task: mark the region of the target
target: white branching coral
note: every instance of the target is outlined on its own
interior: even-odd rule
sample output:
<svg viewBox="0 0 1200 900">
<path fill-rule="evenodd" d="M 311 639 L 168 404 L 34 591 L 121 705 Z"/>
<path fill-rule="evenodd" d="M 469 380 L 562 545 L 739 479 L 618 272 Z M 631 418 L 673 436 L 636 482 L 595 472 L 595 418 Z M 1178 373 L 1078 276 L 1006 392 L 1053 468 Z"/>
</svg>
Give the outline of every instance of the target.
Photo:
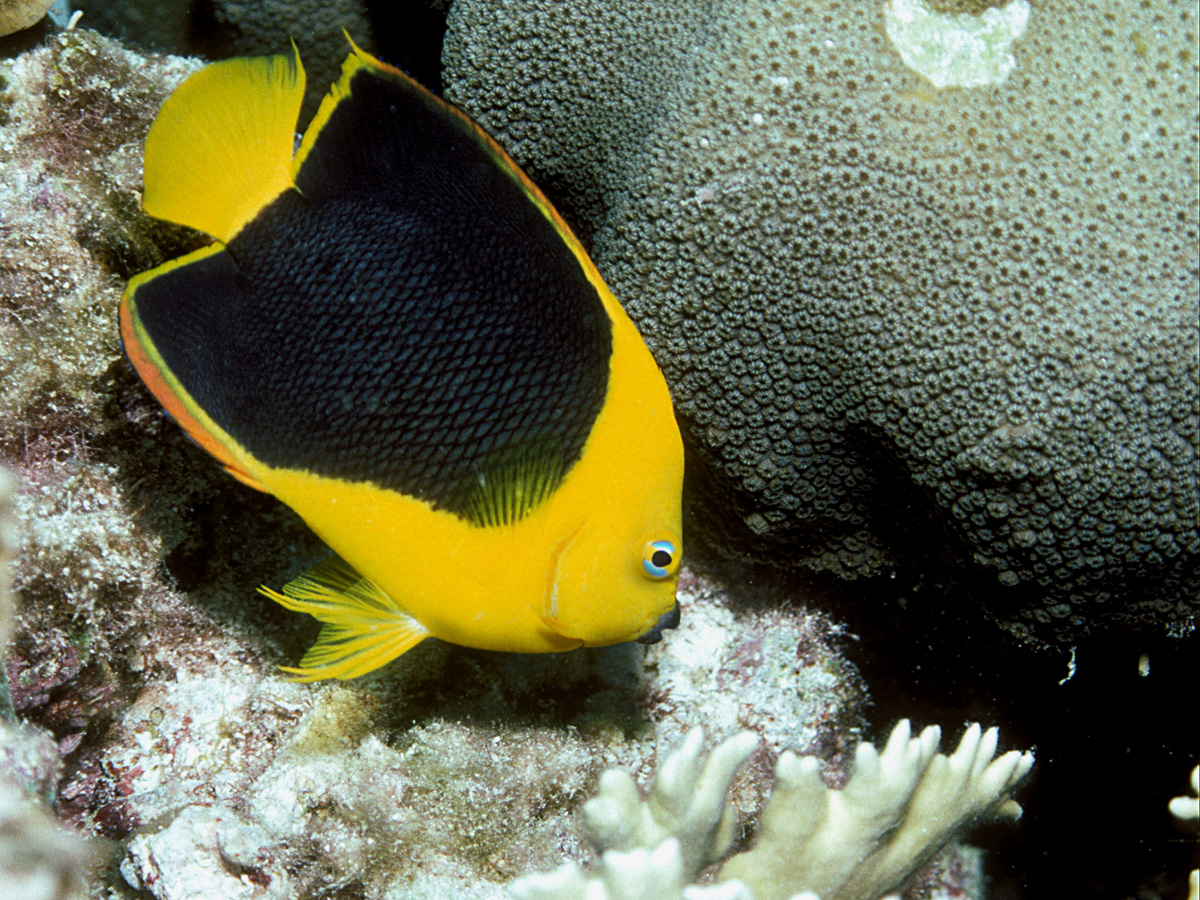
<svg viewBox="0 0 1200 900">
<path fill-rule="evenodd" d="M 668 755 L 660 767 L 645 802 L 641 800 L 632 776 L 621 770 L 610 770 L 602 776 L 598 795 L 584 806 L 585 833 L 602 853 L 659 847 L 666 839 L 676 839 L 688 882 L 703 868 L 722 857 L 731 847 L 735 822 L 734 811 L 725 804 L 725 794 L 736 773 L 758 746 L 758 737 L 746 731 L 721 743 L 705 761 L 702 730 L 694 728 L 677 751 Z"/>
<path fill-rule="evenodd" d="M 1200 820 L 1200 766 L 1196 766 L 1191 772 L 1190 781 L 1192 796 L 1183 795 L 1172 798 L 1169 803 L 1169 809 L 1172 815 L 1182 826 L 1195 830 Z M 1188 900 L 1200 900 L 1200 869 L 1193 869 L 1190 875 Z"/>
<path fill-rule="evenodd" d="M 785 900 L 800 889 L 831 900 L 873 900 L 897 887 L 956 834 L 980 820 L 1000 816 L 1019 817 L 1020 807 L 1009 795 L 1033 764 L 1032 754 L 1011 751 L 995 759 L 998 735 L 995 727 L 984 732 L 976 723 L 968 728 L 952 756 L 939 755 L 940 729 L 933 725 L 912 738 L 907 719 L 896 726 L 881 754 L 869 742 L 858 746 L 852 777 L 842 790 L 828 790 L 819 778 L 817 758 L 783 754 L 776 767 L 776 787 L 765 810 L 760 837 L 755 848 L 730 860 L 720 877 L 743 880 L 758 900 Z"/>
<path fill-rule="evenodd" d="M 1190 780 L 1192 796 L 1183 795 L 1170 799 L 1169 808 L 1172 815 L 1182 823 L 1191 823 L 1193 827 L 1200 821 L 1200 783 L 1200 766 L 1196 766 L 1191 773 Z"/>
<path fill-rule="evenodd" d="M 1032 767 L 1033 754 L 1013 751 L 996 758 L 998 731 L 970 725 L 952 756 L 939 755 L 940 729 L 931 726 L 913 738 L 907 719 L 895 727 L 882 753 L 869 743 L 859 745 L 852 774 L 844 789 L 830 789 L 819 779 L 819 759 L 785 753 L 775 766 L 776 787 L 765 809 L 756 846 L 731 858 L 720 871 L 716 886 L 692 886 L 701 869 L 719 860 L 731 847 L 734 821 L 724 798 L 734 776 L 756 748 L 758 739 L 747 732 L 722 742 L 705 760 L 702 735 L 697 729 L 662 764 L 645 801 L 628 773 L 611 770 L 602 778 L 598 795 L 584 807 L 585 830 L 603 857 L 599 869 L 589 874 L 568 863 L 553 873 L 522 878 L 509 887 L 519 900 L 800 900 L 819 896 L 827 900 L 876 900 L 896 888 L 958 833 L 983 818 L 1021 815 L 1010 793 Z"/>
<path fill-rule="evenodd" d="M 611 850 L 604 853 L 597 871 L 587 875 L 574 864 L 566 864 L 554 872 L 524 877 L 509 885 L 509 892 L 519 900 L 756 900 L 749 890 L 739 882 L 703 887 L 689 885 L 693 875 L 685 871 L 678 840 L 670 837 L 653 850 L 637 849 L 627 852 Z"/>
</svg>

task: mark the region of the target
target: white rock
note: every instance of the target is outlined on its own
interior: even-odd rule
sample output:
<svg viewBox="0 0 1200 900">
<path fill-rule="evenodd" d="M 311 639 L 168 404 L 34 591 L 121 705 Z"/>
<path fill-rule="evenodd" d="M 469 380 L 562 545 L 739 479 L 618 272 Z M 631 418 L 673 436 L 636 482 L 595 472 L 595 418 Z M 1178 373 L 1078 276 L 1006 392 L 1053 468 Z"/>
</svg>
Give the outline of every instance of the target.
<svg viewBox="0 0 1200 900">
<path fill-rule="evenodd" d="M 138 835 L 131 840 L 120 868 L 122 876 L 135 889 L 148 891 L 159 900 L 273 900 L 290 898 L 289 879 L 276 855 L 277 848 L 263 829 L 243 822 L 232 812 L 221 807 L 192 806 L 183 809 L 169 825 L 157 833 Z"/>
</svg>

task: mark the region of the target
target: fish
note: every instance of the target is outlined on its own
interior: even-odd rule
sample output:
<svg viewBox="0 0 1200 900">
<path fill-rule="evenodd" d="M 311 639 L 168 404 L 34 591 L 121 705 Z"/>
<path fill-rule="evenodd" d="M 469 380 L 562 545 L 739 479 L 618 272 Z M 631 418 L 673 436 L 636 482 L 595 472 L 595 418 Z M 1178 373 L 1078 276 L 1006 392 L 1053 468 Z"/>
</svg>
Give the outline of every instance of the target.
<svg viewBox="0 0 1200 900">
<path fill-rule="evenodd" d="M 667 384 L 642 337 L 563 218 L 501 146 L 464 112 L 352 42 L 341 71 L 297 145 L 295 131 L 306 84 L 299 52 L 213 62 L 189 76 L 165 101 L 145 140 L 143 206 L 148 215 L 205 232 L 213 242 L 131 278 L 118 307 L 121 345 L 143 383 L 183 430 L 237 479 L 291 507 L 333 552 L 329 559 L 265 596 L 323 623 L 317 640 L 296 666 L 280 666 L 293 680 L 350 679 L 380 668 L 429 637 L 483 650 L 534 653 L 657 639 L 680 620 L 676 592 L 681 555 L 682 443 Z"/>
</svg>

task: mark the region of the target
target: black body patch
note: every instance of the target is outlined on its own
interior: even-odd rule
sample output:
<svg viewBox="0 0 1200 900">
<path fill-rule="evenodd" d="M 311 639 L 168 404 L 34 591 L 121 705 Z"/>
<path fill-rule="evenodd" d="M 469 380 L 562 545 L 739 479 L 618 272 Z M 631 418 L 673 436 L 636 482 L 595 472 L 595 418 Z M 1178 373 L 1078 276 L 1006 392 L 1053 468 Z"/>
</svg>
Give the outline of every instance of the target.
<svg viewBox="0 0 1200 900">
<path fill-rule="evenodd" d="M 518 517 L 546 496 L 578 458 L 606 396 L 613 329 L 598 294 L 562 236 L 468 124 L 398 76 L 361 70 L 323 128 L 296 178 L 299 191 L 287 190 L 231 240 L 224 251 L 160 275 L 140 287 L 133 298 L 141 323 L 171 372 L 211 418 L 262 463 L 375 485 L 422 499 L 479 523 Z M 529 469 L 533 484 L 502 487 L 505 480 Z M 527 494 L 510 515 L 495 509 Z"/>
</svg>

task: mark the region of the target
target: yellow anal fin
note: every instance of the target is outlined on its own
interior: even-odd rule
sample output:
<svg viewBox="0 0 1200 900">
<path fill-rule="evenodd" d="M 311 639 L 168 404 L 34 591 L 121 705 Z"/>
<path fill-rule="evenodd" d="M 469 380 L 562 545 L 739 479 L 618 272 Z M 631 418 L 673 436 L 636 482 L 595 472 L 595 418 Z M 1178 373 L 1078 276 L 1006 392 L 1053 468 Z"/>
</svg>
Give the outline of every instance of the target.
<svg viewBox="0 0 1200 900">
<path fill-rule="evenodd" d="M 334 557 L 288 583 L 281 592 L 260 586 L 259 591 L 290 610 L 312 615 L 324 624 L 317 641 L 301 660 L 299 667 L 279 667 L 296 681 L 309 682 L 327 678 L 344 680 L 359 677 L 390 662 L 429 636 L 428 630 L 370 581 L 362 577 L 343 561 Z"/>
<path fill-rule="evenodd" d="M 213 63 L 194 73 L 165 101 L 146 138 L 143 209 L 152 216 L 201 230 L 226 243 L 253 217 L 283 191 L 292 186 L 292 163 L 295 129 L 305 90 L 305 75 L 295 46 L 292 54 L 231 59 Z"/>
</svg>

